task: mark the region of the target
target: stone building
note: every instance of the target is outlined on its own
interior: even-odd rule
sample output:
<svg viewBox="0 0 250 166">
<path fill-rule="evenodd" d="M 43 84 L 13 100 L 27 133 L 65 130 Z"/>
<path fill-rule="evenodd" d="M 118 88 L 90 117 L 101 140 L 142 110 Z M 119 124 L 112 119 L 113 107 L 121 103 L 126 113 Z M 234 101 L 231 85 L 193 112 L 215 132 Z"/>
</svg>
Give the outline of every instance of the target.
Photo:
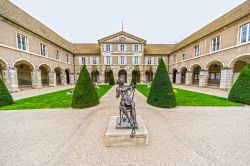
<svg viewBox="0 0 250 166">
<path fill-rule="evenodd" d="M 98 40 L 97 43 L 88 44 L 84 43 L 80 44 L 71 43 L 43 24 L 7 0 L 0 0 L 0 77 L 4 80 L 10 91 L 18 91 L 24 88 L 41 88 L 45 86 L 53 86 L 71 84 L 75 84 L 82 66 L 86 65 L 94 82 L 103 83 L 109 82 L 110 75 L 112 72 L 115 78 L 122 77 L 129 83 L 133 75 L 138 82 L 144 83 L 151 82 L 157 67 L 160 58 L 163 58 L 168 68 L 171 79 L 173 83 L 178 84 L 191 85 L 204 87 L 208 86 L 220 88 L 225 90 L 229 89 L 237 78 L 241 69 L 250 61 L 250 1 L 247 1 L 183 40 L 176 44 L 147 44 L 146 40 L 140 38 L 126 32 L 122 31 Z"/>
</svg>

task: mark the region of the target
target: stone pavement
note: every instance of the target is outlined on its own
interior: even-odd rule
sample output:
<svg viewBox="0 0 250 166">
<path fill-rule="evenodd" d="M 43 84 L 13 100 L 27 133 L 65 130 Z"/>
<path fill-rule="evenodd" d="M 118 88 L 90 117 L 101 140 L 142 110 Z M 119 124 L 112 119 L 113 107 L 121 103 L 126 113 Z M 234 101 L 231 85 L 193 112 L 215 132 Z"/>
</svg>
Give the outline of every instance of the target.
<svg viewBox="0 0 250 166">
<path fill-rule="evenodd" d="M 63 86 L 50 87 L 46 87 L 39 89 L 27 89 L 19 92 L 11 93 L 14 100 L 17 100 L 30 97 L 44 94 L 49 93 L 50 93 L 66 89 L 68 89 L 72 88 L 76 85 L 65 85 L 67 86 L 61 85 Z"/>
<path fill-rule="evenodd" d="M 179 85 L 177 85 L 173 84 L 173 87 L 186 90 L 192 91 L 196 92 L 203 93 L 207 94 L 221 97 L 226 98 L 227 98 L 229 93 L 230 92 L 226 91 L 219 89 L 206 87 L 202 88 L 204 87 L 193 86 Z"/>
<path fill-rule="evenodd" d="M 147 105 L 144 97 L 140 94 L 136 92 L 135 99 L 137 108 L 137 112 L 142 118 L 150 134 L 150 139 L 149 146 L 135 147 L 105 147 L 105 135 L 110 117 L 112 115 L 118 115 L 118 108 L 119 100 L 115 98 L 115 86 L 101 100 L 101 104 L 93 108 L 78 110 L 71 109 L 37 110 L 7 111 L 0 112 L 0 165 L 23 165 L 27 166 L 46 165 L 64 166 L 75 165 L 95 165 L 99 166 L 110 165 L 147 165 L 227 165 L 250 165 L 250 107 L 178 107 L 174 109 L 160 109 Z"/>
</svg>

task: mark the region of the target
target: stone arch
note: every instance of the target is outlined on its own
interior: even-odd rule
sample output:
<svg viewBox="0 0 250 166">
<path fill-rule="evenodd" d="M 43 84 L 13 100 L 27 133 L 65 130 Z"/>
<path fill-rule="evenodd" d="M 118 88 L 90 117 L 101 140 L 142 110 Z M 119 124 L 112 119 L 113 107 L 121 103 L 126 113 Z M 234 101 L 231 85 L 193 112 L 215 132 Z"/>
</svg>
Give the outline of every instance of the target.
<svg viewBox="0 0 250 166">
<path fill-rule="evenodd" d="M 38 67 L 41 72 L 41 78 L 42 86 L 48 86 L 49 84 L 49 74 L 52 70 L 50 66 L 47 64 L 40 64 L 39 67 Z"/>
<path fill-rule="evenodd" d="M 177 74 L 178 72 L 176 68 L 175 67 L 172 71 L 172 82 L 175 83 L 176 83 Z"/>
<path fill-rule="evenodd" d="M 147 70 L 145 73 L 145 82 L 152 82 L 153 80 L 153 71 L 151 70 Z"/>
<path fill-rule="evenodd" d="M 112 74 L 113 76 L 113 71 L 111 70 L 105 70 L 105 74 L 104 72 L 105 78 L 105 83 L 109 83 L 111 76 Z"/>
<path fill-rule="evenodd" d="M 221 74 L 221 70 L 223 66 L 223 65 L 224 64 L 219 61 L 213 61 L 209 63 L 208 63 L 206 67 L 208 70 L 208 85 L 213 86 L 220 86 Z"/>
<path fill-rule="evenodd" d="M 6 61 L 4 61 L 1 57 L 0 59 L 0 79 L 4 80 L 2 79 L 5 79 L 3 77 L 4 75 L 3 70 L 6 70 L 7 69 L 7 65 Z"/>
<path fill-rule="evenodd" d="M 199 85 L 199 78 L 201 67 L 199 64 L 197 64 L 193 65 L 190 69 L 190 70 L 192 73 L 192 84 L 197 85 Z"/>
<path fill-rule="evenodd" d="M 243 61 L 247 63 L 250 63 L 250 54 L 242 54 L 244 55 L 240 55 L 236 57 L 230 61 L 228 66 L 231 68 L 233 68 L 236 62 L 239 61 Z"/>
<path fill-rule="evenodd" d="M 70 84 L 70 80 L 71 82 L 70 77 L 71 72 L 70 69 L 67 68 L 65 71 L 65 80 L 67 84 Z"/>
<path fill-rule="evenodd" d="M 185 84 L 186 82 L 186 77 L 187 71 L 188 71 L 186 67 L 182 67 L 180 70 L 181 78 L 181 84 Z"/>
<path fill-rule="evenodd" d="M 14 64 L 14 65 L 17 70 L 18 86 L 21 88 L 25 88 L 32 87 L 32 73 L 34 69 L 35 68 L 33 64 L 26 60 L 17 60 Z"/>
<path fill-rule="evenodd" d="M 241 70 L 249 63 L 250 63 L 250 54 L 244 54 L 246 55 L 242 55 L 238 56 L 231 61 L 230 60 L 229 67 L 233 69 L 233 84 L 236 81 L 239 75 Z"/>
<path fill-rule="evenodd" d="M 138 70 L 133 70 L 132 73 L 132 79 L 134 77 L 136 81 L 136 83 L 140 83 L 140 71 Z"/>
<path fill-rule="evenodd" d="M 123 79 L 126 84 L 127 82 L 127 71 L 123 69 L 119 70 L 118 74 L 118 78 L 119 78 Z"/>
<path fill-rule="evenodd" d="M 56 67 L 54 70 L 54 71 L 56 75 L 56 84 L 58 85 L 62 85 L 62 80 L 61 76 L 63 73 L 63 71 L 61 67 Z"/>
<path fill-rule="evenodd" d="M 91 73 L 91 77 L 93 82 L 99 82 L 99 76 L 100 74 L 98 70 L 92 70 Z"/>
</svg>

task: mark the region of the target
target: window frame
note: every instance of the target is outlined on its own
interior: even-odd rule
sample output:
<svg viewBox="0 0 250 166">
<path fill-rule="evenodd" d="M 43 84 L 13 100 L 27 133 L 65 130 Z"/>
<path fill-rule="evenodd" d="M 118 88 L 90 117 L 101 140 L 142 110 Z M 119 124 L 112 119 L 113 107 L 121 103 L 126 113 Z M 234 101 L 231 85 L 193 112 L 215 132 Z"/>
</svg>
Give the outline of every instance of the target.
<svg viewBox="0 0 250 166">
<path fill-rule="evenodd" d="M 17 49 L 24 51 L 29 51 L 28 42 L 28 38 L 25 34 L 24 36 L 23 34 L 18 32 L 16 35 L 16 39 Z M 19 46 L 19 35 L 20 37 L 20 49 Z M 25 41 L 23 44 L 23 39 L 25 39 Z M 25 49 L 22 48 L 26 47 L 25 48 Z"/>
<path fill-rule="evenodd" d="M 47 45 L 43 43 L 40 43 L 40 55 L 46 57 L 48 56 Z M 43 47 L 44 45 L 44 49 Z M 44 53 L 44 54 L 43 55 L 43 53 Z"/>
<path fill-rule="evenodd" d="M 59 61 L 61 60 L 60 51 L 58 50 L 56 50 L 56 54 L 55 58 L 58 62 Z"/>
<path fill-rule="evenodd" d="M 240 44 L 244 44 L 250 42 L 250 23 L 246 23 L 246 24 L 240 26 Z M 246 26 L 246 35 L 245 40 L 247 41 L 243 42 L 242 41 L 243 37 L 242 39 L 243 35 L 242 37 L 243 32 L 242 34 L 243 30 L 243 27 Z"/>
<path fill-rule="evenodd" d="M 194 57 L 196 57 L 200 56 L 200 45 L 196 45 L 195 47 L 194 45 Z M 198 48 L 198 52 L 197 50 Z"/>
<path fill-rule="evenodd" d="M 211 39 L 211 51 L 214 52 L 219 51 L 221 48 L 221 36 L 219 35 Z M 215 38 L 215 42 L 214 44 L 214 40 Z M 218 46 L 218 42 L 219 40 L 219 44 Z"/>
</svg>

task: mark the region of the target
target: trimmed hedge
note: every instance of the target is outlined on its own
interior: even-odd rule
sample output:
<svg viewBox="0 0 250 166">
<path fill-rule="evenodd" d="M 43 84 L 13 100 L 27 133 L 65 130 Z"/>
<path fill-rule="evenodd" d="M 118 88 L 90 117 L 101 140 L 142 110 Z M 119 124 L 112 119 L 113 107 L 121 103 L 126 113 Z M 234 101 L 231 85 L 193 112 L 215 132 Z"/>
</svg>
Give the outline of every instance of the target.
<svg viewBox="0 0 250 166">
<path fill-rule="evenodd" d="M 250 105 L 250 64 L 247 64 L 241 71 L 239 76 L 235 83 L 230 91 L 228 98 L 229 102 L 230 101 L 236 102 L 243 103 Z"/>
<path fill-rule="evenodd" d="M 10 93 L 2 79 L 0 77 L 0 106 L 10 105 L 13 104 L 13 99 Z"/>
<path fill-rule="evenodd" d="M 176 107 L 176 100 L 175 95 L 173 90 L 172 85 L 170 81 L 169 75 L 164 62 L 163 59 L 161 59 L 154 78 L 150 89 L 148 97 L 147 102 L 151 105 L 162 108 L 171 108 Z"/>
<path fill-rule="evenodd" d="M 77 83 L 75 87 L 74 93 L 72 99 L 72 105 L 71 103 L 72 108 L 88 108 L 96 105 L 99 104 L 99 100 L 98 95 L 95 88 L 94 84 L 92 82 L 91 78 L 87 69 L 85 65 L 84 65 L 80 73 Z"/>
<path fill-rule="evenodd" d="M 137 84 L 136 79 L 136 74 L 132 74 L 132 78 L 131 83 L 133 83 L 133 85 L 136 85 Z"/>
<path fill-rule="evenodd" d="M 114 77 L 112 72 L 110 72 L 110 76 L 109 85 L 115 85 Z"/>
</svg>

